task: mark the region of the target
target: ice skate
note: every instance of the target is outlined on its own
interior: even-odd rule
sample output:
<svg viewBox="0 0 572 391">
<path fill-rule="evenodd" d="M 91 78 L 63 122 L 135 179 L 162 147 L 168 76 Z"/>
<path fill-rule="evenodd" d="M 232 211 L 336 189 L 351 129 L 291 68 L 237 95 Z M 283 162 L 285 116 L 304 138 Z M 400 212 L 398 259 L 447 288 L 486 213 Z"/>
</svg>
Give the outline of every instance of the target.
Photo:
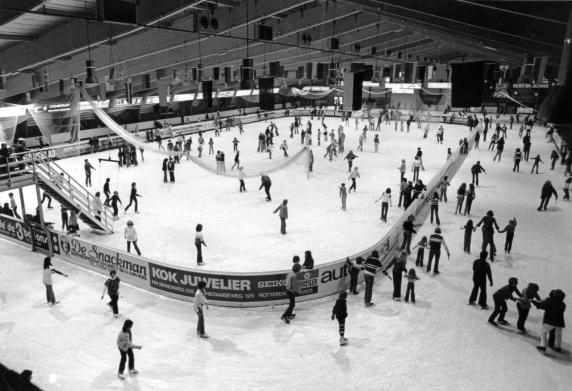
<svg viewBox="0 0 572 391">
<path fill-rule="evenodd" d="M 281 316 L 281 320 L 287 324 L 291 323 L 290 322 L 290 320 L 284 316 Z"/>
<path fill-rule="evenodd" d="M 348 341 L 348 339 L 343 337 L 340 337 L 340 345 L 342 346 L 347 345 Z"/>
<path fill-rule="evenodd" d="M 205 333 L 201 334 L 199 334 L 200 338 L 205 338 L 203 339 L 209 338 L 209 335 Z"/>
<path fill-rule="evenodd" d="M 134 369 L 130 369 L 132 370 L 129 370 L 129 374 L 132 375 L 137 375 L 139 373 L 138 370 Z"/>
<path fill-rule="evenodd" d="M 127 377 L 122 373 L 118 373 L 118 378 L 122 380 L 123 380 Z"/>
</svg>

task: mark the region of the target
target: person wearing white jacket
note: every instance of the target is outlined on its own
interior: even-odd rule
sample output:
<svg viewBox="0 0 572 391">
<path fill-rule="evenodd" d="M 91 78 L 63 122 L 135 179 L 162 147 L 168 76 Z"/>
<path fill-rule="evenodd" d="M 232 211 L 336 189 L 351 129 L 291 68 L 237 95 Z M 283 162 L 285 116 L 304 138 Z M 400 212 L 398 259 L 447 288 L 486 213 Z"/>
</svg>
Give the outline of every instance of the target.
<svg viewBox="0 0 572 391">
<path fill-rule="evenodd" d="M 387 223 L 387 219 L 388 207 L 391 206 L 391 189 L 387 188 L 385 192 L 381 194 L 381 196 L 375 201 L 376 203 L 381 200 L 382 201 L 381 214 L 381 220 Z"/>
<path fill-rule="evenodd" d="M 198 316 L 197 330 L 197 334 L 202 338 L 208 338 L 209 336 L 205 332 L 204 320 L 203 307 L 206 307 L 208 310 L 208 304 L 206 298 L 206 290 L 205 292 L 206 284 L 204 281 L 198 281 L 198 288 L 195 295 L 194 299 L 194 303 L 193 307 Z"/>
<path fill-rule="evenodd" d="M 127 241 L 127 252 L 130 252 L 131 247 L 131 243 L 133 243 L 133 245 L 138 255 L 142 255 L 141 254 L 140 250 L 137 244 L 137 233 L 134 227 L 134 224 L 130 219 L 127 223 L 127 227 L 126 227 L 124 232 L 124 236 Z"/>
</svg>

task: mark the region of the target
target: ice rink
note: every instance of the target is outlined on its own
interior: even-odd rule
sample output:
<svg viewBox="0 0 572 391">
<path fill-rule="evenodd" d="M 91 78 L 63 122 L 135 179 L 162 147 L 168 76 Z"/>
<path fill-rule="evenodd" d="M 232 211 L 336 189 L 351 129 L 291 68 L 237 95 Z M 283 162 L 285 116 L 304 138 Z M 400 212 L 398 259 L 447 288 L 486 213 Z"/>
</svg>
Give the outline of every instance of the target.
<svg viewBox="0 0 572 391">
<path fill-rule="evenodd" d="M 321 122 L 314 116 L 312 144 L 315 159 L 313 176 L 307 178 L 305 156 L 270 174 L 272 202 L 266 202 L 263 190 L 258 191 L 260 184 L 259 172 L 281 165 L 285 159 L 279 146 L 285 139 L 291 156 L 303 148 L 300 135 L 289 138 L 291 117 L 276 120 L 280 135 L 274 139 L 275 146 L 272 160 L 264 153 L 257 153 L 258 135 L 271 123 L 263 121 L 244 125 L 245 133 L 240 137 L 237 126 L 215 138 L 213 132 L 204 133 L 205 142 L 213 138 L 215 151 L 224 150 L 227 172 L 231 174 L 234 157 L 232 139 L 237 136 L 241 160 L 247 174 L 256 176 L 246 179 L 246 193 L 239 193 L 239 178 L 217 175 L 183 158 L 175 171 L 176 183 L 163 183 L 162 161 L 166 155 L 146 151 L 138 167 L 118 168 L 116 163 L 98 162 L 99 158 L 117 159 L 117 150 L 57 161 L 60 165 L 80 182 L 84 183 L 84 159 L 88 158 L 96 170 L 92 175 L 92 192 L 101 191 L 106 178 L 111 178 L 111 191 L 118 190 L 123 204 L 113 235 L 93 234 L 88 227 L 80 222 L 82 238 L 125 250 L 123 231 L 128 220 L 134 221 L 139 237 L 139 246 L 144 256 L 170 264 L 196 268 L 196 251 L 193 243 L 196 224 L 203 224 L 206 247 L 202 252 L 206 264 L 201 270 L 233 271 L 237 272 L 283 270 L 289 267 L 293 255 L 303 256 L 305 250 L 311 250 L 317 264 L 333 261 L 350 256 L 373 245 L 382 238 L 403 211 L 397 208 L 400 176 L 398 168 L 402 159 L 406 159 L 408 180 L 412 178 L 411 165 L 418 147 L 422 148 L 425 171 L 421 171 L 420 178 L 427 184 L 445 162 L 447 148 L 455 150 L 460 137 L 466 136 L 468 128 L 458 125 L 445 125 L 444 144 L 436 144 L 435 129 L 440 125 L 432 122 L 428 139 L 423 139 L 423 130 L 412 123 L 410 133 L 395 131 L 394 123 L 383 125 L 380 132 L 368 132 L 363 152 L 357 151 L 359 134 L 367 121 L 361 121 L 357 132 L 353 118 L 346 130 L 345 153 L 330 161 L 324 157 L 326 145 L 322 134 L 321 145 L 317 146 L 316 127 L 322 131 Z M 342 159 L 350 149 L 358 156 L 353 165 L 359 168 L 358 191 L 348 195 L 346 212 L 342 212 L 338 189 L 343 182 L 349 188 L 347 161 Z M 394 207 L 389 210 L 387 224 L 380 221 L 380 203 L 374 203 L 388 186 L 393 190 Z M 280 235 L 280 218 L 272 213 L 284 199 L 288 199 L 289 215 L 286 235 Z M 125 214 L 122 209 L 129 203 L 129 193 L 132 181 L 138 184 L 140 214 L 135 214 L 133 205 Z M 52 210 L 45 209 L 46 221 L 55 222 L 55 229 L 61 229 L 60 208 L 56 201 Z M 26 205 L 29 212 L 37 205 L 35 188 L 25 188 Z M 214 155 L 208 155 L 208 143 L 201 159 L 215 170 Z M 329 130 L 336 129 L 343 122 L 338 118 L 326 118 L 325 122 Z M 379 153 L 374 153 L 373 136 L 379 134 L 381 140 Z M 193 156 L 197 156 L 197 135 L 193 135 Z M 311 117 L 302 117 L 304 128 Z M 0 201 L 8 199 L 7 194 L 0 194 Z"/>
<path fill-rule="evenodd" d="M 511 172 L 513 148 L 523 146 L 514 129 L 509 132 L 503 160 L 495 163 L 482 141 L 480 151 L 472 151 L 452 182 L 448 203 L 440 205 L 441 228 L 451 251 L 451 259 L 442 258 L 439 277 L 418 269 L 417 304 L 392 301 L 392 283 L 381 275 L 377 275 L 372 308 L 363 307 L 363 294 L 348 297 L 347 346 L 338 346 L 337 323 L 329 320 L 335 297 L 298 304 L 296 317 L 289 326 L 279 320 L 284 306 L 244 309 L 211 307 L 206 313 L 206 329 L 211 338 L 198 339 L 192 304 L 171 300 L 122 284 L 119 306 L 122 316 L 115 320 L 100 296 L 105 278 L 54 259 L 54 266 L 70 277 L 54 276 L 54 291 L 61 303 L 53 308 L 46 305 L 42 283 L 42 256 L 1 238 L 2 257 L 0 275 L 0 353 L 3 363 L 16 370 L 33 369 L 35 383 L 46 390 L 248 390 L 282 390 L 287 388 L 309 390 L 569 390 L 572 383 L 570 329 L 564 329 L 562 355 L 549 350 L 545 356 L 536 351 L 543 312 L 532 308 L 524 336 L 515 332 L 516 308 L 510 301 L 507 317 L 512 326 L 493 328 L 486 323 L 489 312 L 467 305 L 471 287 L 472 265 L 481 245 L 480 229 L 473 234 L 472 255 L 463 254 L 463 225 L 469 217 L 454 215 L 454 197 L 460 183 L 470 181 L 470 166 L 479 159 L 487 171 L 481 178 L 471 217 L 476 222 L 491 208 L 502 229 L 513 215 L 518 221 L 512 255 L 503 255 L 504 234 L 494 234 L 499 256 L 491 266 L 495 285 L 489 289 L 488 305 L 492 305 L 491 294 L 513 276 L 518 278 L 521 290 L 531 281 L 539 284 L 542 299 L 554 288 L 564 289 L 570 304 L 572 274 L 570 233 L 572 219 L 571 204 L 562 200 L 563 167 L 549 171 L 549 154 L 553 146 L 544 141 L 545 129 L 535 125 L 531 155 L 541 154 L 544 161 L 539 175 L 530 174 L 531 163 L 522 162 L 520 174 Z M 362 172 L 357 194 L 350 195 L 347 213 L 340 212 L 336 186 L 347 178 L 344 161 L 327 162 L 316 153 L 316 177 L 307 181 L 300 165 L 273 175 L 273 202 L 267 205 L 255 179 L 247 180 L 248 194 L 238 194 L 236 178 L 220 178 L 187 162 L 178 167 L 176 185 L 163 185 L 158 159 L 148 155 L 144 164 L 154 169 L 121 169 L 120 192 L 126 195 L 131 180 L 140 183 L 142 214 L 122 216 L 119 227 L 129 218 L 137 223 L 144 254 L 193 267 L 194 261 L 190 243 L 196 221 L 205 223 L 206 263 L 214 270 L 223 264 L 236 270 L 257 270 L 257 265 L 237 265 L 266 253 L 269 265 L 285 268 L 293 251 L 300 253 L 311 243 L 318 261 L 331 256 L 339 257 L 370 245 L 384 233 L 374 201 L 385 186 L 396 190 L 399 158 L 406 157 L 409 166 L 416 145 L 423 147 L 427 171 L 421 176 L 428 181 L 445 159 L 445 146 L 436 146 L 432 135 L 424 142 L 416 128 L 409 135 L 383 129 L 380 156 L 372 154 L 371 138 L 356 163 Z M 135 353 L 139 375 L 120 382 L 116 375 L 119 358 L 115 340 L 126 317 L 134 320 L 133 342 L 144 347 Z M 291 200 L 289 235 L 279 237 L 278 218 L 270 213 L 282 197 Z M 547 212 L 537 212 L 541 185 L 551 179 L 560 196 L 551 202 Z M 150 237 L 169 226 L 173 228 L 170 240 Z M 61 162 L 81 175 L 80 158 Z M 435 228 L 426 220 L 414 242 Z M 205 206 L 213 198 L 221 208 L 214 213 Z M 113 234 L 108 244 L 122 245 L 121 234 Z M 251 217 L 252 227 L 232 222 Z M 447 127 L 444 140 L 455 143 L 451 133 Z M 564 315 L 569 328 L 572 321 L 570 309 Z M 224 147 L 228 162 L 231 158 L 231 145 Z M 391 208 L 389 226 L 399 210 Z M 114 183 L 117 168 L 108 169 Z M 59 222 L 59 211 L 53 209 L 53 220 Z M 191 218 L 181 219 L 183 207 Z M 352 146 L 353 128 L 347 131 Z M 289 142 L 293 151 L 300 144 Z M 306 217 L 308 209 L 317 212 Z M 236 259 L 222 260 L 230 254 Z M 415 262 L 410 256 L 407 267 Z"/>
</svg>

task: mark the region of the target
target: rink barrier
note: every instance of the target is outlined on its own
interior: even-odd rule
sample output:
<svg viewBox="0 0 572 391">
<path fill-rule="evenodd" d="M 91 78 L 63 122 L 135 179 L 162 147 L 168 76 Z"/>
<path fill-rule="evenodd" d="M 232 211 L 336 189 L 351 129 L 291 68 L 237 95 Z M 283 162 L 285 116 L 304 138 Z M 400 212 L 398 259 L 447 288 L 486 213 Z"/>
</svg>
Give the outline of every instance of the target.
<svg viewBox="0 0 572 391">
<path fill-rule="evenodd" d="M 164 296 L 185 301 L 192 301 L 199 281 L 205 281 L 207 285 L 207 298 L 212 305 L 235 307 L 249 307 L 279 305 L 286 304 L 288 300 L 283 285 L 288 270 L 251 273 L 221 272 L 203 272 L 198 269 L 180 268 L 126 252 L 46 229 L 31 226 L 20 220 L 0 214 L 0 234 L 15 242 L 31 247 L 36 251 L 46 254 L 51 244 L 53 255 L 59 259 L 100 274 L 106 277 L 110 270 L 115 270 L 123 281 L 139 288 Z M 345 258 L 317 266 L 315 269 L 301 271 L 297 276 L 301 292 L 296 301 L 300 302 L 312 300 L 336 294 L 347 289 L 349 285 L 349 273 Z M 379 251 L 381 261 L 385 265 L 396 255 L 402 240 L 402 225 L 411 214 L 419 221 L 423 221 L 429 213 L 430 205 L 423 199 L 416 199 L 398 219 L 390 230 L 380 241 L 366 249 L 350 256 L 351 261 L 361 256 L 365 259 L 374 250 Z M 427 185 L 427 194 L 432 194 L 445 174 L 451 180 L 462 164 L 467 155 L 461 155 L 458 147 L 449 160 Z M 474 142 L 474 131 L 466 135 L 472 149 Z M 378 275 L 378 281 L 385 281 L 385 277 Z"/>
</svg>

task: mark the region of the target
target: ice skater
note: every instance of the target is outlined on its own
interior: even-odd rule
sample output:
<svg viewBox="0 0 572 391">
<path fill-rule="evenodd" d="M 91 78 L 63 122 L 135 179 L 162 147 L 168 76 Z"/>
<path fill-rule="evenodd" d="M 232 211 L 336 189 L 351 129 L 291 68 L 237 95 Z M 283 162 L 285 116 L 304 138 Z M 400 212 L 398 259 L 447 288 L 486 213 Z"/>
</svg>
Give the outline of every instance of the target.
<svg viewBox="0 0 572 391">
<path fill-rule="evenodd" d="M 84 164 L 85 175 L 85 179 L 86 187 L 88 186 L 90 187 L 92 186 L 91 177 L 91 170 L 94 170 L 95 172 L 95 169 L 88 160 L 89 159 L 85 159 Z"/>
<path fill-rule="evenodd" d="M 205 332 L 204 315 L 203 308 L 209 309 L 206 297 L 206 281 L 198 281 L 198 288 L 195 294 L 193 306 L 194 310 L 198 317 L 197 328 L 197 334 L 202 338 L 209 338 L 208 334 Z"/>
<path fill-rule="evenodd" d="M 126 239 L 127 243 L 127 252 L 130 253 L 131 248 L 131 244 L 133 244 L 133 246 L 139 256 L 141 255 L 141 252 L 137 244 L 138 236 L 137 237 L 137 232 L 134 227 L 134 223 L 130 220 L 129 220 L 126 225 L 127 225 L 124 231 L 124 238 Z"/>
<path fill-rule="evenodd" d="M 61 207 L 61 212 L 62 228 L 62 232 L 67 232 L 68 228 L 69 230 L 68 219 L 68 210 L 66 206 L 62 204 Z"/>
<path fill-rule="evenodd" d="M 18 213 L 17 211 L 18 207 L 16 201 L 15 201 L 13 193 L 9 193 L 10 207 L 13 213 L 15 218 L 21 219 L 21 217 Z"/>
<path fill-rule="evenodd" d="M 402 276 L 407 273 L 406 262 L 407 254 L 407 250 L 401 250 L 399 254 L 392 259 L 384 268 L 383 271 L 386 272 L 390 268 L 392 268 L 393 293 L 392 297 L 394 301 L 401 301 L 401 294 Z"/>
<path fill-rule="evenodd" d="M 474 184 L 479 187 L 479 174 L 482 173 L 486 173 L 485 169 L 483 167 L 480 163 L 480 161 L 477 161 L 471 168 L 472 180 L 472 184 Z"/>
<path fill-rule="evenodd" d="M 349 257 L 346 258 L 346 264 L 349 270 L 350 282 L 349 291 L 354 295 L 360 294 L 357 290 L 359 275 L 360 271 L 363 270 L 362 265 L 364 261 L 361 256 L 356 258 L 354 262 L 350 261 Z"/>
<path fill-rule="evenodd" d="M 564 302 L 565 295 L 563 291 L 559 289 L 551 291 L 548 298 L 540 302 L 533 302 L 536 308 L 544 310 L 543 322 L 540 337 L 540 345 L 536 348 L 543 353 L 546 349 L 547 341 L 547 335 L 554 332 L 554 338 L 553 349 L 557 352 L 561 352 L 562 329 L 565 327 L 564 318 L 564 313 L 567 305 Z"/>
<path fill-rule="evenodd" d="M 466 193 L 466 183 L 462 183 L 459 188 L 457 192 L 457 202 L 455 210 L 455 214 L 459 213 L 460 214 L 464 213 L 463 212 L 463 203 L 465 199 Z"/>
<path fill-rule="evenodd" d="M 205 243 L 202 231 L 203 229 L 203 225 L 201 224 L 197 224 L 196 228 L 195 237 L 195 246 L 197 250 L 197 265 L 199 266 L 203 266 L 204 264 L 202 254 L 202 246 L 208 247 L 206 243 Z"/>
<path fill-rule="evenodd" d="M 494 241 L 494 227 L 499 232 L 499 227 L 497 223 L 492 210 L 489 210 L 486 215 L 482 218 L 476 226 L 474 230 L 482 225 L 482 246 L 481 251 L 485 251 L 487 249 L 487 245 L 489 245 L 489 253 L 491 262 L 493 262 L 496 255 L 496 247 Z"/>
<path fill-rule="evenodd" d="M 175 164 L 171 156 L 170 155 L 167 164 L 167 168 L 169 175 L 169 181 L 172 183 L 176 182 L 175 181 Z"/>
<path fill-rule="evenodd" d="M 426 248 L 429 248 L 427 236 L 423 236 L 416 246 L 413 247 L 412 250 L 418 249 L 417 255 L 415 263 L 416 266 L 423 267 L 424 265 L 424 253 Z"/>
<path fill-rule="evenodd" d="M 375 277 L 378 270 L 382 268 L 382 265 L 379 259 L 379 254 L 377 250 L 373 250 L 371 255 L 367 258 L 363 267 L 364 271 L 365 291 L 364 301 L 365 307 L 370 307 L 376 305 L 372 302 L 371 302 Z M 382 273 L 387 274 L 385 271 Z"/>
<path fill-rule="evenodd" d="M 288 147 L 286 141 L 287 140 L 283 140 L 282 144 L 281 144 L 280 148 L 283 152 L 284 156 L 284 158 L 288 158 L 289 156 L 287 150 L 288 152 Z"/>
<path fill-rule="evenodd" d="M 346 212 L 346 208 L 347 192 L 345 183 L 342 183 L 339 188 L 339 195 L 341 199 L 341 209 Z"/>
<path fill-rule="evenodd" d="M 538 294 L 539 286 L 535 283 L 529 283 L 527 287 L 522 291 L 522 295 L 517 300 L 516 305 L 518 312 L 517 329 L 523 333 L 527 332 L 524 326 L 530 310 L 532 302 L 535 301 L 539 302 L 541 299 Z"/>
<path fill-rule="evenodd" d="M 106 200 L 104 201 L 104 205 L 107 206 L 109 206 L 111 190 L 110 192 L 110 178 L 106 178 L 103 188 L 104 195 L 106 196 Z"/>
<path fill-rule="evenodd" d="M 339 294 L 339 298 L 337 299 L 333 308 L 331 318 L 332 320 L 337 319 L 338 323 L 338 327 L 340 338 L 340 345 L 345 345 L 348 343 L 348 339 L 344 337 L 345 333 L 345 321 L 348 315 L 347 310 L 347 305 L 346 301 L 347 297 L 347 292 L 344 291 Z"/>
<path fill-rule="evenodd" d="M 552 195 L 554 195 L 556 200 L 558 199 L 558 196 L 556 191 L 549 180 L 544 183 L 544 184 L 541 190 L 541 201 L 540 205 L 537 209 L 537 211 L 542 211 L 542 210 L 546 211 L 548 203 Z"/>
<path fill-rule="evenodd" d="M 403 223 L 402 227 L 403 229 L 403 237 L 402 244 L 400 248 L 400 250 L 406 249 L 408 254 L 410 254 L 411 253 L 410 248 L 411 240 L 413 233 L 414 233 L 418 232 L 414 229 L 414 221 L 415 217 L 412 215 L 410 215 L 407 220 Z"/>
<path fill-rule="evenodd" d="M 493 312 L 488 319 L 488 323 L 497 327 L 499 322 L 502 326 L 510 323 L 504 319 L 507 309 L 506 301 L 509 300 L 515 301 L 517 300 L 513 295 L 515 292 L 520 298 L 521 294 L 517 287 L 518 283 L 518 279 L 515 277 L 511 277 L 508 281 L 508 285 L 505 286 L 496 291 L 493 296 L 495 307 Z M 498 320 L 496 319 L 498 315 Z"/>
<path fill-rule="evenodd" d="M 272 184 L 270 178 L 266 175 L 263 173 L 261 173 L 261 184 L 259 188 L 259 192 L 263 187 L 266 194 L 266 201 L 271 201 L 270 189 Z"/>
<path fill-rule="evenodd" d="M 293 312 L 295 305 L 295 294 L 301 294 L 297 278 L 297 273 L 301 272 L 301 266 L 298 262 L 292 265 L 292 269 L 287 275 L 284 284 L 287 296 L 289 300 L 289 304 L 285 312 L 281 315 L 281 320 L 287 324 L 289 324 L 291 319 L 292 319 L 296 316 Z"/>
<path fill-rule="evenodd" d="M 409 302 L 409 298 L 411 295 L 411 302 L 415 304 L 415 287 L 416 281 L 420 280 L 419 279 L 416 274 L 416 272 L 414 268 L 410 268 L 407 274 L 407 285 L 405 297 L 405 302 Z"/>
<path fill-rule="evenodd" d="M 474 230 L 474 224 L 472 219 L 469 219 L 466 224 L 462 227 L 461 226 L 461 230 L 464 230 L 464 238 L 463 251 L 468 254 L 470 254 L 471 243 L 472 233 Z"/>
<path fill-rule="evenodd" d="M 447 195 L 447 189 L 450 185 L 450 183 L 448 180 L 448 176 L 444 176 L 440 183 L 438 184 L 439 192 L 439 197 L 440 201 L 448 202 Z"/>
<path fill-rule="evenodd" d="M 119 293 L 120 279 L 117 275 L 116 270 L 111 270 L 109 273 L 110 277 L 105 281 L 101 299 L 103 300 L 106 291 L 111 300 L 107 304 L 112 310 L 115 318 L 119 318 L 118 305 Z"/>
<path fill-rule="evenodd" d="M 381 200 L 382 201 L 381 208 L 381 220 L 385 222 L 387 222 L 387 218 L 388 208 L 392 207 L 391 194 L 391 189 L 387 188 L 385 192 L 381 194 L 381 196 L 374 202 L 376 203 Z"/>
<path fill-rule="evenodd" d="M 502 233 L 506 232 L 506 236 L 504 248 L 505 252 L 506 253 L 510 254 L 512 247 L 513 238 L 514 238 L 515 229 L 517 225 L 517 221 L 515 217 L 512 218 L 503 230 L 499 230 L 498 233 Z"/>
<path fill-rule="evenodd" d="M 163 182 L 166 183 L 168 182 L 168 165 L 169 159 L 165 157 L 162 163 L 163 178 Z"/>
<path fill-rule="evenodd" d="M 522 153 L 520 149 L 521 148 L 516 148 L 513 159 L 514 163 L 513 170 L 511 171 L 515 172 L 519 172 L 519 168 L 522 157 Z"/>
<path fill-rule="evenodd" d="M 538 174 L 538 172 L 539 164 L 544 162 L 541 159 L 540 155 L 538 155 L 532 160 L 534 161 L 533 164 L 530 174 L 532 174 L 535 170 L 536 168 L 536 174 Z"/>
<path fill-rule="evenodd" d="M 141 197 L 142 196 L 137 193 L 136 182 L 133 182 L 131 185 L 130 196 L 129 203 L 124 210 L 125 213 L 130 208 L 132 204 L 134 204 L 135 212 L 137 215 L 139 213 L 138 208 L 138 204 L 137 197 Z"/>
<path fill-rule="evenodd" d="M 358 170 L 358 167 L 355 167 L 353 171 L 350 174 L 348 178 L 349 181 L 350 179 L 352 183 L 348 191 L 350 194 L 353 188 L 354 191 L 357 191 L 356 180 L 358 178 L 360 178 L 360 174 Z"/>
<path fill-rule="evenodd" d="M 435 190 L 431 196 L 431 197 L 426 198 L 425 202 L 430 202 L 431 204 L 430 222 L 433 224 L 433 218 L 435 215 L 435 220 L 437 225 L 439 226 L 440 224 L 439 213 L 438 214 L 439 209 L 439 205 L 440 199 L 439 200 L 439 195 Z"/>
<path fill-rule="evenodd" d="M 478 259 L 473 262 L 473 287 L 469 299 L 469 305 L 474 305 L 478 294 L 478 303 L 483 310 L 487 310 L 489 308 L 487 304 L 487 297 L 486 282 L 488 277 L 491 288 L 493 285 L 493 280 L 490 266 L 486 260 L 488 253 L 485 251 L 481 251 Z"/>
<path fill-rule="evenodd" d="M 243 166 L 239 166 L 238 168 L 239 172 L 239 184 L 240 184 L 239 188 L 239 192 L 246 192 L 245 184 L 244 180 L 246 176 L 244 171 L 244 167 Z"/>
<path fill-rule="evenodd" d="M 288 209 L 287 205 L 288 201 L 287 199 L 284 199 L 282 203 L 275 209 L 273 213 L 275 214 L 279 211 L 280 222 L 281 220 L 280 230 L 281 234 L 286 234 L 286 221 L 288 218 Z"/>
<path fill-rule="evenodd" d="M 398 169 L 400 172 L 400 180 L 403 181 L 404 177 L 405 179 L 406 167 L 406 163 L 405 159 L 402 159 L 401 162 L 400 167 L 399 165 Z"/>
<path fill-rule="evenodd" d="M 429 242 L 430 247 L 428 261 L 426 271 L 430 273 L 431 269 L 433 257 L 435 257 L 435 262 L 433 270 L 433 274 L 439 274 L 439 261 L 441 253 L 441 245 L 446 249 L 448 260 L 451 256 L 444 238 L 441 233 L 441 229 L 438 227 L 436 227 L 434 233 L 430 235 Z"/>
<path fill-rule="evenodd" d="M 464 215 L 470 215 L 473 200 L 476 198 L 476 194 L 475 187 L 473 184 L 469 184 L 469 188 L 466 192 L 465 207 Z"/>
<path fill-rule="evenodd" d="M 133 349 L 142 349 L 142 345 L 136 345 L 132 343 L 132 332 L 133 320 L 127 319 L 124 323 L 122 329 L 117 338 L 117 344 L 121 357 L 118 372 L 118 378 L 122 380 L 126 378 L 124 374 L 125 366 L 127 359 L 128 361 L 128 366 L 129 374 L 137 376 L 138 372 L 135 368 L 135 361 L 133 351 Z"/>
<path fill-rule="evenodd" d="M 114 220 L 118 220 L 119 219 L 118 214 L 118 204 L 119 202 L 122 206 L 122 202 L 117 191 L 114 191 L 113 195 L 111 198 L 111 204 L 113 211 L 113 218 Z"/>
<path fill-rule="evenodd" d="M 52 278 L 52 274 L 58 274 L 63 276 L 67 278 L 69 276 L 53 268 L 50 257 L 45 257 L 43 265 L 43 279 L 42 281 L 45 286 L 46 290 L 46 298 L 48 304 L 55 305 L 59 303 L 59 301 L 56 301 L 52 286 L 53 284 Z"/>
<path fill-rule="evenodd" d="M 353 153 L 354 152 L 350 150 L 346 156 L 345 156 L 344 160 L 347 160 L 348 162 L 348 172 L 351 172 L 353 163 L 353 160 L 357 158 L 358 156 Z"/>
</svg>

